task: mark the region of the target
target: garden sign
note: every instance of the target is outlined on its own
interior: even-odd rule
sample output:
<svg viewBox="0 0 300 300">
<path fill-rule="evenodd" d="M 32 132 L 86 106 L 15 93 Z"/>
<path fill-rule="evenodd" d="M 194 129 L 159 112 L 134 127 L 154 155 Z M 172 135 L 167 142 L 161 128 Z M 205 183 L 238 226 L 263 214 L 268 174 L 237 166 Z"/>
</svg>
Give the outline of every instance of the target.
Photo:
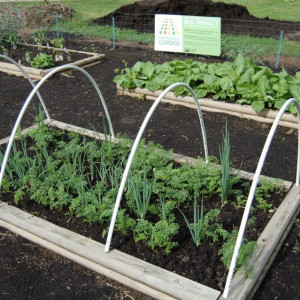
<svg viewBox="0 0 300 300">
<path fill-rule="evenodd" d="M 217 17 L 209 17 L 187 16 L 175 15 L 157 14 L 155 17 L 155 50 L 171 52 L 179 52 L 197 54 L 216 56 L 220 56 L 221 52 L 221 18 Z"/>
</svg>

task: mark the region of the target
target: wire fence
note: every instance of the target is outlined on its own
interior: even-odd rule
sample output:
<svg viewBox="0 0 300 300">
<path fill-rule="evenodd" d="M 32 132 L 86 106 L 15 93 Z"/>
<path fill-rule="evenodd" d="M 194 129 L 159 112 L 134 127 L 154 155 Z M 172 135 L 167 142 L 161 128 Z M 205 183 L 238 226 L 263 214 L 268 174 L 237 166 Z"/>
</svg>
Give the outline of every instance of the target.
<svg viewBox="0 0 300 300">
<path fill-rule="evenodd" d="M 260 57 L 266 52 L 276 56 L 275 68 L 278 68 L 281 53 L 286 56 L 300 56 L 300 23 L 287 22 L 270 20 L 261 20 L 253 18 L 254 19 L 221 19 L 222 51 L 225 55 L 234 57 L 237 52 L 248 54 L 253 56 Z M 119 13 L 117 14 L 111 14 L 105 17 L 90 22 L 101 26 L 112 26 L 118 29 L 132 30 L 141 34 L 148 33 L 154 34 L 155 19 L 155 15 L 132 15 Z M 121 32 L 116 30 L 115 36 L 112 36 L 113 42 L 119 38 Z M 293 47 L 291 53 L 291 41 L 299 47 Z M 236 39 L 237 35 L 240 38 Z"/>
<path fill-rule="evenodd" d="M 268 38 L 273 37 L 277 38 L 282 30 L 289 36 L 289 37 L 300 41 L 300 23 L 287 22 L 268 20 L 226 19 L 222 19 L 222 33 L 238 35 L 243 34 L 258 37 L 264 37 Z M 130 29 L 142 33 L 154 33 L 154 21 L 155 15 L 132 15 L 119 13 L 117 14 L 111 14 L 103 18 L 97 19 L 91 22 L 100 25 L 112 25 L 112 19 L 115 18 L 115 26 L 122 29 Z"/>
<path fill-rule="evenodd" d="M 241 52 L 256 52 L 249 55 L 258 54 L 267 47 L 270 53 L 276 55 L 280 54 L 287 55 L 286 49 L 288 40 L 300 45 L 300 23 L 287 22 L 270 20 L 261 20 L 253 18 L 253 19 L 221 19 L 222 48 L 226 53 L 230 53 L 232 48 L 232 53 Z M 154 43 L 154 29 L 155 15 L 138 15 L 118 13 L 113 13 L 101 18 L 90 20 L 89 24 L 93 26 L 99 26 L 99 37 L 108 38 L 112 40 L 112 45 L 116 46 L 119 40 L 123 40 L 136 41 L 141 35 L 150 34 L 147 42 Z M 75 37 L 64 30 L 63 21 L 70 21 L 73 17 L 73 12 L 64 10 L 48 11 L 40 11 L 36 10 L 31 12 L 29 25 L 35 28 L 49 28 L 51 25 L 53 37 L 63 36 L 67 40 Z M 237 36 L 264 39 L 273 39 L 273 42 L 257 41 L 257 47 L 249 47 L 249 40 L 241 41 L 239 46 L 236 42 L 232 42 L 231 37 Z M 300 57 L 300 50 L 297 54 L 295 49 L 295 55 Z M 104 32 L 102 37 L 100 32 Z"/>
</svg>

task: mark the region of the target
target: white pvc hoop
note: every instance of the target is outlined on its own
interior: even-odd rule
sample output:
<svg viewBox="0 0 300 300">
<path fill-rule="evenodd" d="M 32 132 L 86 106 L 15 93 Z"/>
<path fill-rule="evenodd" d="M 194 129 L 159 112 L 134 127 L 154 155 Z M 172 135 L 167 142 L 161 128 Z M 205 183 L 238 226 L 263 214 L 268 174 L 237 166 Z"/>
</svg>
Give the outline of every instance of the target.
<svg viewBox="0 0 300 300">
<path fill-rule="evenodd" d="M 20 69 L 20 70 L 26 77 L 34 89 L 35 85 L 32 80 L 28 73 L 16 62 L 12 59 L 4 55 L 1 55 L 0 53 L 0 58 L 6 59 L 7 60 L 14 64 L 16 67 Z M 48 111 L 42 98 L 38 90 L 37 93 L 36 93 L 40 101 L 45 113 L 48 120 L 50 120 L 50 116 Z"/>
<path fill-rule="evenodd" d="M 281 108 L 276 117 L 271 128 L 260 157 L 253 179 L 252 183 L 243 215 L 234 250 L 228 274 L 225 287 L 223 294 L 223 298 L 226 299 L 228 298 L 233 277 L 239 253 L 243 238 L 246 228 L 248 219 L 250 212 L 256 189 L 263 166 L 271 143 L 277 128 L 280 120 L 283 114 L 287 108 L 291 103 L 295 103 L 297 109 L 298 125 L 298 146 L 297 161 L 296 182 L 296 186 L 299 186 L 300 157 L 300 106 L 298 101 L 294 98 L 289 98 L 284 104 Z"/>
<path fill-rule="evenodd" d="M 113 139 L 115 137 L 110 117 L 105 101 L 101 92 L 99 88 L 93 78 L 83 69 L 79 67 L 74 65 L 68 64 L 54 69 L 42 78 L 39 82 L 34 88 L 27 98 L 20 112 L 16 121 L 9 140 L 1 166 L 0 177 L 0 189 L 1 187 L 3 178 L 8 159 L 14 138 L 16 134 L 17 130 L 25 112 L 29 105 L 33 97 L 42 85 L 48 78 L 57 73 L 65 70 L 74 69 L 79 71 L 83 73 L 91 82 L 95 88 L 101 100 L 109 125 L 110 133 Z"/>
<path fill-rule="evenodd" d="M 141 126 L 131 150 L 123 175 L 120 185 L 115 204 L 110 225 L 109 229 L 106 243 L 105 248 L 105 252 L 109 252 L 111 241 L 116 220 L 118 211 L 123 193 L 126 182 L 135 153 L 143 133 L 148 123 L 150 118 L 158 105 L 165 95 L 171 90 L 178 86 L 182 86 L 188 89 L 191 93 L 195 101 L 197 109 L 201 127 L 205 156 L 206 162 L 208 162 L 208 151 L 206 134 L 203 117 L 200 106 L 198 102 L 197 97 L 192 88 L 188 85 L 180 82 L 173 84 L 163 91 L 160 95 L 155 101 L 152 105 L 145 118 Z"/>
</svg>

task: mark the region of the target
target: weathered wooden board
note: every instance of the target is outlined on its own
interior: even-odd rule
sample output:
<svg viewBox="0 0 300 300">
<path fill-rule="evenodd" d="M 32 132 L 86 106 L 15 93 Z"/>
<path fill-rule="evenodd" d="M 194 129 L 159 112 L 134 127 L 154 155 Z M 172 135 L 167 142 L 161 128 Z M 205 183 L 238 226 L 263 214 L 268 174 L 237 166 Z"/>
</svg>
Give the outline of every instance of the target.
<svg viewBox="0 0 300 300">
<path fill-rule="evenodd" d="M 101 62 L 105 58 L 104 54 L 88 52 L 74 50 L 68 49 L 68 52 L 73 53 L 77 52 L 78 53 L 84 54 L 88 57 L 77 61 L 71 62 L 65 64 L 69 64 L 79 66 L 83 68 L 87 68 L 95 65 Z M 55 68 L 50 68 L 45 70 L 43 69 L 36 69 L 31 67 L 21 66 L 33 80 L 39 80 L 43 78 L 47 74 Z M 26 77 L 20 69 L 13 63 L 5 62 L 0 61 L 0 71 L 13 75 Z M 41 48 L 52 50 L 61 51 L 62 49 L 51 47 L 41 46 Z M 36 45 L 28 44 L 20 44 L 22 45 L 32 47 L 37 47 Z M 64 71 L 65 73 L 70 71 Z"/>
<path fill-rule="evenodd" d="M 17 133 L 15 138 L 19 137 L 17 136 L 20 135 L 24 135 L 31 131 L 32 130 L 37 128 L 39 126 L 36 124 L 34 125 L 33 125 L 29 127 L 24 129 Z M 5 144 L 9 142 L 10 136 L 5 138 L 4 138 L 0 140 L 0 145 Z M 47 120 L 45 120 L 44 123 L 47 124 L 50 122 Z"/>
<path fill-rule="evenodd" d="M 291 227 L 294 223 L 300 209 L 300 188 L 296 186 L 293 186 L 267 225 L 257 241 L 257 248 L 250 260 L 250 265 L 253 266 L 253 277 L 251 278 L 247 277 L 243 271 L 238 271 L 233 279 L 229 296 L 229 299 L 235 300 L 252 299 L 255 293 L 263 279 L 280 248 Z"/>
<path fill-rule="evenodd" d="M 243 118 L 251 119 L 257 121 L 267 123 L 273 123 L 278 111 L 269 109 L 265 109 L 259 113 L 253 110 L 251 106 L 232 103 L 226 103 L 222 101 L 215 101 L 208 98 L 198 99 L 198 101 L 202 110 L 205 111 L 219 113 L 223 113 Z M 146 89 L 137 88 L 133 89 L 128 89 L 124 90 L 120 85 L 117 85 L 117 95 L 124 95 L 136 98 L 143 96 L 145 99 L 155 101 L 158 97 L 163 91 L 157 91 L 153 92 Z M 162 102 L 169 103 L 175 105 L 179 105 L 191 108 L 196 109 L 196 106 L 193 98 L 189 96 L 175 96 L 173 92 L 168 92 L 165 96 L 161 101 Z M 297 117 L 289 113 L 284 113 L 278 125 L 298 129 L 298 122 Z"/>
<path fill-rule="evenodd" d="M 82 257 L 83 259 L 82 265 L 86 262 L 97 265 L 99 270 L 105 269 L 105 275 L 110 277 L 132 287 L 159 299 L 188 299 L 192 300 L 211 299 L 217 299 L 221 292 L 218 291 L 178 275 L 116 250 L 112 250 L 108 253 L 104 253 L 104 245 L 85 237 L 41 219 L 0 201 L 0 225 L 4 227 L 14 229 L 20 235 L 24 234 L 28 239 L 31 235 L 35 241 L 42 240 L 42 243 L 52 245 L 51 250 L 59 249 L 63 252 L 67 250 L 69 258 L 73 259 L 72 254 L 79 264 Z M 18 228 L 22 230 L 18 232 Z"/>
</svg>

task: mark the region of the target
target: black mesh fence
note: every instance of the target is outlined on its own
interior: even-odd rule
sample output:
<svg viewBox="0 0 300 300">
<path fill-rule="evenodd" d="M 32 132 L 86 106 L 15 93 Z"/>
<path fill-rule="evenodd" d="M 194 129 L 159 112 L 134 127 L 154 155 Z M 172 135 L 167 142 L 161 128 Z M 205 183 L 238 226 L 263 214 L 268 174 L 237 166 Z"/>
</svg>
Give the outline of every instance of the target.
<svg viewBox="0 0 300 300">
<path fill-rule="evenodd" d="M 268 37 L 278 38 L 281 30 L 292 39 L 300 40 L 300 23 L 265 20 L 229 19 L 222 19 L 222 33 L 237 35 L 248 35 L 256 37 L 263 37 L 270 38 Z M 108 25 L 112 26 L 114 17 L 115 26 L 121 29 L 128 29 L 135 30 L 140 33 L 154 33 L 154 23 L 155 15 L 133 15 L 117 13 L 119 14 L 114 14 L 98 19 L 92 21 L 91 23 L 101 25 Z"/>
<path fill-rule="evenodd" d="M 292 40 L 300 44 L 300 23 L 286 22 L 270 20 L 250 19 L 225 19 L 221 18 L 221 33 L 234 36 L 247 36 L 261 38 L 272 38 L 279 41 L 274 43 L 271 50 L 272 54 L 277 54 L 279 43 L 281 33 L 283 33 L 282 48 L 284 49 L 286 40 Z M 134 32 L 130 32 L 125 36 L 130 37 L 130 34 L 135 34 L 154 33 L 155 14 L 139 14 L 139 15 L 119 13 L 113 13 L 107 16 L 89 21 L 90 25 L 111 27 L 115 26 L 117 30 L 113 36 L 113 30 L 107 29 L 105 38 L 108 38 L 114 41 L 113 45 L 117 45 L 119 39 L 124 39 L 124 37 L 120 37 L 120 30 L 133 30 Z M 74 38 L 74 35 L 64 30 L 63 22 L 72 20 L 74 12 L 61 10 L 52 11 L 41 11 L 37 10 L 31 12 L 30 18 L 27 18 L 27 25 L 36 28 L 51 28 L 48 34 L 53 35 L 49 38 L 64 37 L 65 40 Z M 153 37 L 148 40 L 153 43 Z M 257 45 L 258 52 L 260 46 Z M 245 51 L 245 45 L 242 46 Z M 235 52 L 237 46 L 235 44 Z M 99 28 L 99 33 L 102 31 Z M 227 51 L 229 46 L 227 44 Z"/>
<path fill-rule="evenodd" d="M 140 33 L 154 33 L 154 15 L 139 15 L 119 14 L 113 14 L 115 15 L 111 15 L 91 21 L 92 24 L 103 25 L 112 25 L 114 19 L 114 23 L 117 28 L 123 29 L 134 30 Z"/>
<path fill-rule="evenodd" d="M 300 23 L 295 23 L 275 21 L 255 20 L 257 21 L 251 20 L 244 20 L 226 19 L 222 19 L 222 33 L 237 35 L 247 35 L 257 37 L 274 38 L 278 38 L 280 34 L 280 31 L 283 31 L 286 36 L 292 38 L 300 40 L 300 34 L 297 38 L 297 36 L 300 31 Z"/>
</svg>

